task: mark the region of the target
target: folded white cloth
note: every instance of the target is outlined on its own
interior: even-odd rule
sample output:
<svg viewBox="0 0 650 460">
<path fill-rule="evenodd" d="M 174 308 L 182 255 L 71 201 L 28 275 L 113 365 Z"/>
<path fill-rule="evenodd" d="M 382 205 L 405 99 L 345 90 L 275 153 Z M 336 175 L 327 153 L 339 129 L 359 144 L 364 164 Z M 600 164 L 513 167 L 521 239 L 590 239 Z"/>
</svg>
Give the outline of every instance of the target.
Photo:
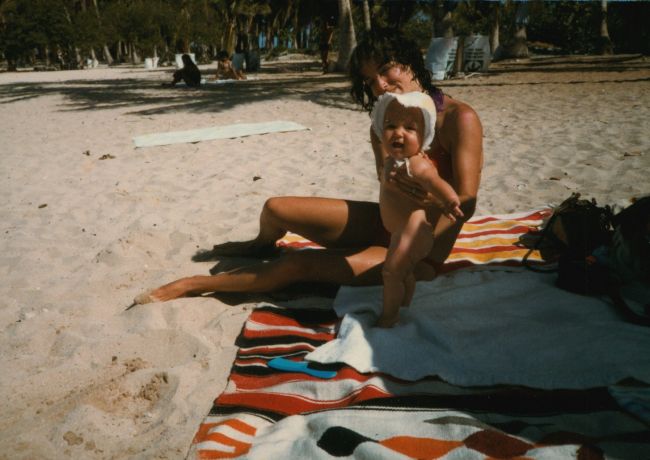
<svg viewBox="0 0 650 460">
<path fill-rule="evenodd" d="M 149 134 L 135 137 L 133 139 L 136 148 L 184 143 L 190 143 L 208 140 L 243 137 L 251 135 L 302 130 L 308 129 L 307 127 L 291 121 L 271 121 L 273 122 L 250 123 L 245 123 L 211 127 L 191 130 Z"/>
<path fill-rule="evenodd" d="M 381 309 L 382 287 L 341 288 L 335 301 L 335 310 L 340 317 L 344 315 L 337 338 L 309 353 L 307 359 L 323 363 L 344 362 L 362 372 L 382 372 L 407 380 L 415 380 L 435 374 L 450 383 L 463 386 L 477 386 L 505 384 L 547 389 L 565 388 L 576 389 L 611 385 L 629 376 L 650 383 L 650 328 L 624 323 L 606 299 L 572 294 L 554 286 L 555 274 L 541 274 L 523 270 L 515 272 L 493 271 L 458 271 L 429 282 L 418 282 L 412 306 L 400 310 L 400 322 L 392 329 L 375 328 L 374 324 Z"/>
</svg>

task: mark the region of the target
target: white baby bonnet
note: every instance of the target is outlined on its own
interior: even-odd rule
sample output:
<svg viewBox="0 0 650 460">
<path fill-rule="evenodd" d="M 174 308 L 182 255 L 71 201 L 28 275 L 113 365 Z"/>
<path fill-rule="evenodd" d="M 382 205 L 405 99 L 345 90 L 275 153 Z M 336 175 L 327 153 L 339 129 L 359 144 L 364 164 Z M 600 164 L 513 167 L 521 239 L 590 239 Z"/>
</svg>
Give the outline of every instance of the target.
<svg viewBox="0 0 650 460">
<path fill-rule="evenodd" d="M 374 106 L 371 116 L 373 129 L 377 136 L 381 139 L 383 134 L 383 127 L 386 108 L 395 99 L 404 107 L 416 107 L 421 109 L 424 117 L 424 127 L 423 144 L 422 148 L 426 150 L 433 140 L 436 117 L 436 111 L 434 103 L 431 97 L 422 92 L 415 91 L 401 94 L 387 92 L 379 96 Z"/>
</svg>

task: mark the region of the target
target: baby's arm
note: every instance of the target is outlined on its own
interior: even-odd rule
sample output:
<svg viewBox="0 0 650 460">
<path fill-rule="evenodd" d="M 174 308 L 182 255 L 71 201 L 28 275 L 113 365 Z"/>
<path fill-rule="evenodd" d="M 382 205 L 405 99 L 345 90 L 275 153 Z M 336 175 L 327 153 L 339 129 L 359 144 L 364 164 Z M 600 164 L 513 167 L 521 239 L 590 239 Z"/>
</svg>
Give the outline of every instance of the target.
<svg viewBox="0 0 650 460">
<path fill-rule="evenodd" d="M 457 194 L 450 184 L 440 177 L 436 167 L 430 159 L 422 153 L 409 158 L 409 166 L 411 177 L 427 191 L 431 193 L 438 201 L 437 205 L 443 210 L 443 212 L 452 222 L 464 216 L 460 208 L 460 200 Z"/>
</svg>

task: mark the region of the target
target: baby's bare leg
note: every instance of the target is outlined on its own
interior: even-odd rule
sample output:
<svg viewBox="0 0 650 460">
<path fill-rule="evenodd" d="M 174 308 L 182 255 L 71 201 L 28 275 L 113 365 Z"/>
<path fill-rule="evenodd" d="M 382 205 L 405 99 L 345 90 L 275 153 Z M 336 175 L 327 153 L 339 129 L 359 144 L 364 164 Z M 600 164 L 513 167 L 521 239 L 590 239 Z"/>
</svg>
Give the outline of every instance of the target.
<svg viewBox="0 0 650 460">
<path fill-rule="evenodd" d="M 416 278 L 413 272 L 410 272 L 404 280 L 405 292 L 403 301 L 402 306 L 409 306 L 411 303 L 415 289 L 416 283 Z"/>
<path fill-rule="evenodd" d="M 416 210 L 411 215 L 403 230 L 391 236 L 391 242 L 382 272 L 384 284 L 383 311 L 378 323 L 379 327 L 389 327 L 398 321 L 399 306 L 408 306 L 412 297 L 415 285 L 413 270 L 417 262 L 426 257 L 431 250 L 433 244 L 432 227 L 427 221 L 424 211 Z"/>
</svg>

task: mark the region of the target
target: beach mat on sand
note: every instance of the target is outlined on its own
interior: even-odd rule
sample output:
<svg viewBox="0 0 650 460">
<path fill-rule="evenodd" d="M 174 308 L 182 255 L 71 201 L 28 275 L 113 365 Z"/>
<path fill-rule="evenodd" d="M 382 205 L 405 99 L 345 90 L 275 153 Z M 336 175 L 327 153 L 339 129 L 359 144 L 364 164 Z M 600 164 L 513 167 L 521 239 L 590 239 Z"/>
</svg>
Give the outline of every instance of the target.
<svg viewBox="0 0 650 460">
<path fill-rule="evenodd" d="M 159 146 L 183 143 L 193 143 L 203 141 L 219 139 L 234 138 L 260 134 L 305 130 L 309 128 L 294 122 L 288 121 L 273 121 L 271 122 L 249 123 L 244 123 L 173 132 L 155 133 L 134 137 L 133 140 L 136 148 Z"/>
<path fill-rule="evenodd" d="M 341 321 L 332 310 L 287 309 L 264 303 L 252 312 L 236 342 L 238 350 L 226 388 L 215 400 L 212 408 L 195 435 L 188 458 L 305 459 L 330 459 L 334 457 L 383 459 L 426 458 L 650 458 L 650 430 L 647 424 L 619 406 L 611 388 L 601 387 L 579 390 L 539 390 L 515 386 L 459 387 L 432 375 L 412 382 L 377 372 L 362 373 L 346 364 L 310 365 L 315 368 L 336 371 L 334 379 L 320 379 L 304 373 L 281 371 L 268 366 L 268 361 L 279 357 L 302 361 L 307 354 L 336 339 Z M 550 209 L 534 213 L 473 219 L 463 230 L 446 271 L 459 273 L 521 271 L 520 240 L 527 235 L 538 233 L 542 220 L 550 214 Z M 650 393 L 647 387 L 641 385 L 633 392 L 626 391 L 625 408 L 636 408 Z M 295 235 L 288 235 L 278 245 L 298 249 L 315 246 Z M 539 254 L 531 254 L 536 263 L 544 263 Z M 502 331 L 513 335 L 517 331 Z M 417 368 L 418 361 L 410 360 Z"/>
</svg>

